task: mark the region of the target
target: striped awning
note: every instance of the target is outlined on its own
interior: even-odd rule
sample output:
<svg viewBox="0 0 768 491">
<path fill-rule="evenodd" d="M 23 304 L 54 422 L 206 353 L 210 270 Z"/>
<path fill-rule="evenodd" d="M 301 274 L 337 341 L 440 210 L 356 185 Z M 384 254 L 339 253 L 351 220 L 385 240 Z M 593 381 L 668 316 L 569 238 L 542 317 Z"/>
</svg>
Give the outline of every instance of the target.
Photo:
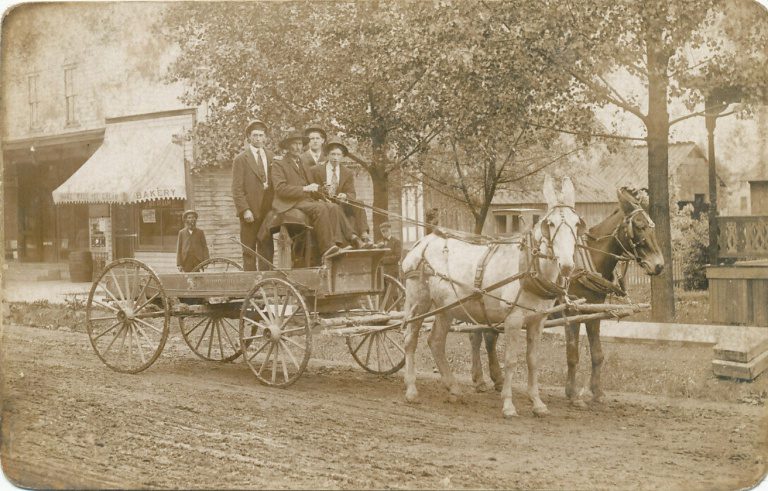
<svg viewBox="0 0 768 491">
<path fill-rule="evenodd" d="M 53 192 L 53 200 L 55 204 L 78 203 L 92 203 L 127 204 L 162 199 L 186 199 L 184 152 L 181 140 L 173 137 L 184 130 L 169 120 L 142 120 L 107 124 L 102 145 L 71 177 Z"/>
</svg>

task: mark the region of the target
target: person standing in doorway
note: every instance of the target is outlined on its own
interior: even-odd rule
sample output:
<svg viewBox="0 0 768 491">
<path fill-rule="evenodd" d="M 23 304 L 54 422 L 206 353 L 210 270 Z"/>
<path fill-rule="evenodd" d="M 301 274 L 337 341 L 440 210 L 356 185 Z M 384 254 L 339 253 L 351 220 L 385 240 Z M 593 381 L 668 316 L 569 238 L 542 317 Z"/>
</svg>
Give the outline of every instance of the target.
<svg viewBox="0 0 768 491">
<path fill-rule="evenodd" d="M 246 126 L 245 135 L 248 141 L 246 149 L 236 156 L 233 163 L 232 186 L 232 194 L 240 224 L 240 240 L 243 245 L 256 251 L 268 261 L 273 263 L 274 247 L 271 234 L 262 234 L 261 240 L 259 233 L 267 215 L 271 209 L 274 195 L 271 174 L 271 166 L 274 155 L 265 148 L 268 128 L 264 122 L 255 119 Z M 243 251 L 243 266 L 246 271 L 257 270 L 257 257 L 244 246 Z M 272 267 L 260 258 L 258 264 L 260 270 L 268 270 Z"/>
</svg>

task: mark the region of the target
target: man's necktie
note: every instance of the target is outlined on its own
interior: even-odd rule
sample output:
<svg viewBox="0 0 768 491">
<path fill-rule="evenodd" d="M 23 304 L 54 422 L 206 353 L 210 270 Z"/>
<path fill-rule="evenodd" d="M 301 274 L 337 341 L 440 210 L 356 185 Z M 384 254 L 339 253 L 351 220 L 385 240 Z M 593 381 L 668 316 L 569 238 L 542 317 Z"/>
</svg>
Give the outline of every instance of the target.
<svg viewBox="0 0 768 491">
<path fill-rule="evenodd" d="M 333 169 L 332 174 L 330 186 L 330 192 L 331 196 L 335 196 L 339 184 L 337 174 L 337 169 Z"/>
</svg>

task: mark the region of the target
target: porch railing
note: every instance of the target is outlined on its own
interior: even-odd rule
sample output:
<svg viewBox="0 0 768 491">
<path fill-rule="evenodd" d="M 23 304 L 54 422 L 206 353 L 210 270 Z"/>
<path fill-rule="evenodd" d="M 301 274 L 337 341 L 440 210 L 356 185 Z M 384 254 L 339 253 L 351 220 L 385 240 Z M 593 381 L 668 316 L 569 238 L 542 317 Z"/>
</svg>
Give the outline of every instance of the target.
<svg viewBox="0 0 768 491">
<path fill-rule="evenodd" d="M 768 216 L 723 216 L 718 218 L 718 258 L 736 258 L 743 259 L 750 258 L 757 259 L 768 258 Z"/>
</svg>

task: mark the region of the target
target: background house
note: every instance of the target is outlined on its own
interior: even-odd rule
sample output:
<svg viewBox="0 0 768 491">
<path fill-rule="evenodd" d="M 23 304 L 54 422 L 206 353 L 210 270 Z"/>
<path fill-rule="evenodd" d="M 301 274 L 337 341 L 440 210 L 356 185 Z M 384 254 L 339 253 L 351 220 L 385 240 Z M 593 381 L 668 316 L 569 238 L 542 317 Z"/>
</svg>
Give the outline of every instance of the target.
<svg viewBox="0 0 768 491">
<path fill-rule="evenodd" d="M 706 212 L 709 204 L 708 161 L 703 151 L 696 143 L 687 141 L 669 144 L 669 170 L 671 199 L 681 208 L 687 204 L 693 205 L 695 214 Z M 648 150 L 646 145 L 625 146 L 616 153 L 608 153 L 598 162 L 596 167 L 602 177 L 614 187 L 627 186 L 648 187 Z M 728 204 L 727 189 L 724 178 L 728 172 L 718 166 L 718 203 Z"/>
</svg>

